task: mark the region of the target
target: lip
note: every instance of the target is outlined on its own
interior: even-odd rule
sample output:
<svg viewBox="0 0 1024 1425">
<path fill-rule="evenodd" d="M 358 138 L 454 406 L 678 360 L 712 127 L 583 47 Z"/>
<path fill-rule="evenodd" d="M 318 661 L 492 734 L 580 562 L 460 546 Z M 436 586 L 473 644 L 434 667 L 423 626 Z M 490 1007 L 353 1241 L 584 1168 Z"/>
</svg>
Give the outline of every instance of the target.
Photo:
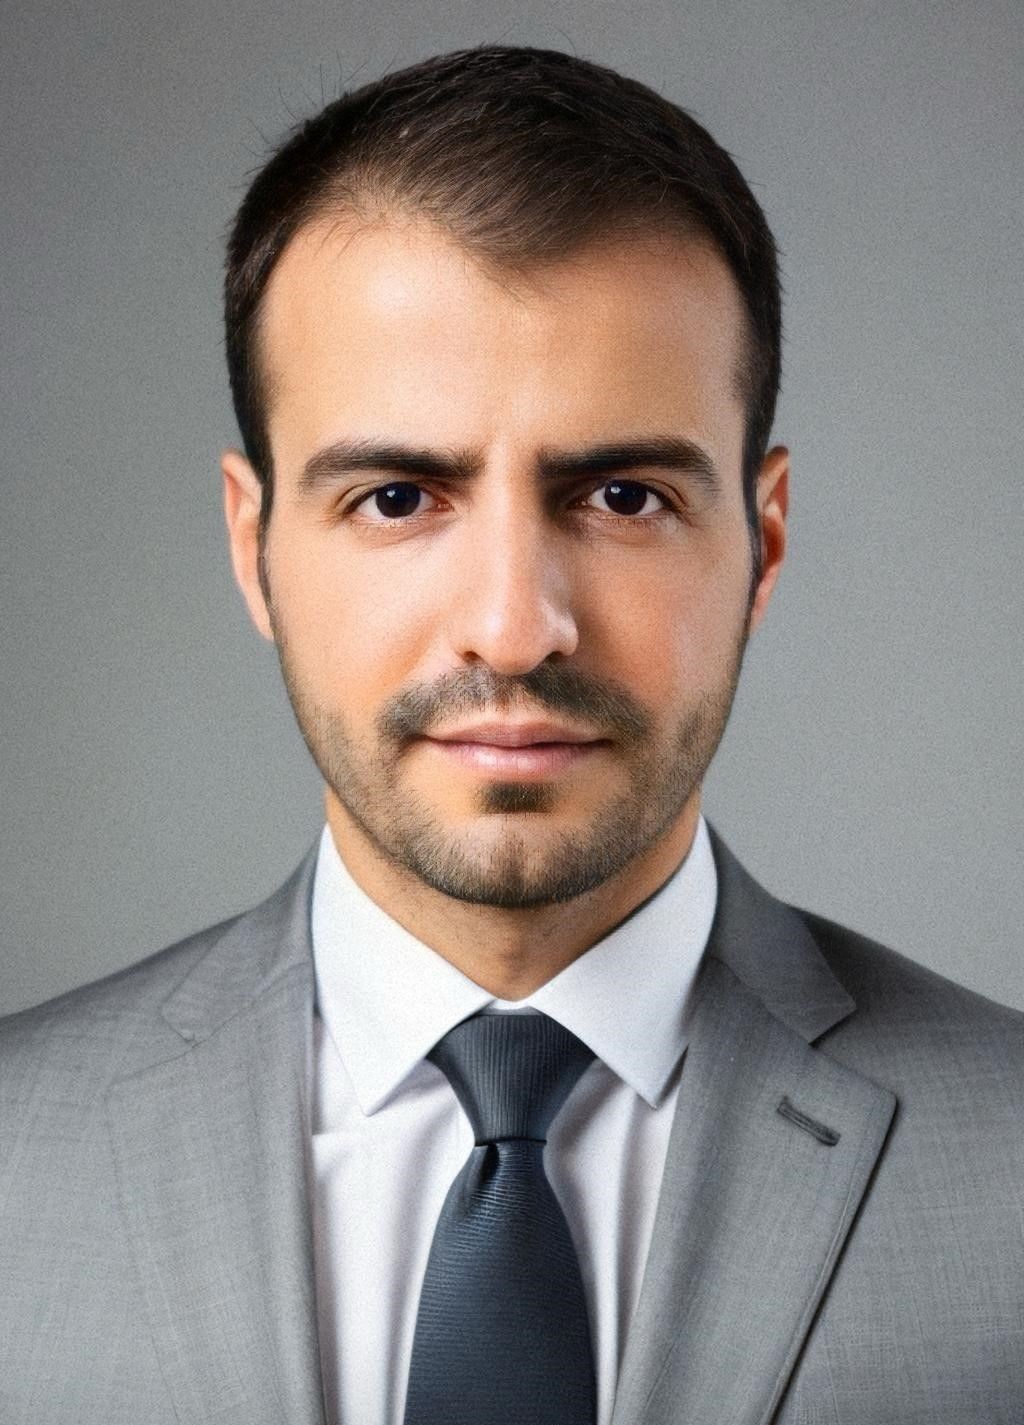
<svg viewBox="0 0 1024 1425">
<path fill-rule="evenodd" d="M 453 728 L 424 740 L 445 758 L 446 762 L 489 777 L 500 777 L 503 781 L 541 782 L 569 771 L 607 745 L 607 740 L 552 722 L 477 722 L 468 727 Z"/>
<path fill-rule="evenodd" d="M 581 746 L 595 743 L 602 740 L 568 727 L 549 722 L 534 721 L 526 723 L 480 723 L 431 735 L 428 740 L 448 744 L 481 744 L 498 748 L 526 748 L 538 745 Z"/>
<path fill-rule="evenodd" d="M 458 740 L 426 738 L 425 743 L 443 757 L 447 763 L 490 777 L 523 782 L 546 780 L 571 770 L 606 746 L 604 740 L 519 742 L 504 744 L 489 741 L 462 739 Z"/>
</svg>

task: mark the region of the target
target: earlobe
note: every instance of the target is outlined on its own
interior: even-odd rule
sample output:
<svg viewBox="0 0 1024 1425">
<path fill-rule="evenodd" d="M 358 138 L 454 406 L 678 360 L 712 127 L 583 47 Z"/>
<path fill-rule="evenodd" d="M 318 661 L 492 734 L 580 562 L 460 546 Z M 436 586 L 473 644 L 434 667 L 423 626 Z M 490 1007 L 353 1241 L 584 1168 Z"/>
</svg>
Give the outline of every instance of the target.
<svg viewBox="0 0 1024 1425">
<path fill-rule="evenodd" d="M 225 516 L 233 571 L 257 630 L 271 642 L 274 638 L 269 613 L 260 578 L 260 514 L 263 496 L 263 485 L 245 456 L 237 450 L 226 450 L 221 459 Z"/>
<path fill-rule="evenodd" d="M 786 525 L 789 501 L 790 456 L 787 447 L 777 446 L 769 450 L 762 464 L 757 483 L 757 504 L 761 543 L 761 574 L 751 606 L 748 631 L 753 633 L 762 621 L 783 564 L 786 548 Z"/>
</svg>

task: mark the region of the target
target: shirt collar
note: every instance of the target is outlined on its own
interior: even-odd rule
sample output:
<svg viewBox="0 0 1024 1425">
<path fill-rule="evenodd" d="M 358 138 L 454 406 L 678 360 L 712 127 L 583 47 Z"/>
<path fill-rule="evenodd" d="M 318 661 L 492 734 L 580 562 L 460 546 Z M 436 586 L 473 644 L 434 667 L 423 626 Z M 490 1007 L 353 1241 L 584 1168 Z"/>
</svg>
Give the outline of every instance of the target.
<svg viewBox="0 0 1024 1425">
<path fill-rule="evenodd" d="M 543 1011 L 577 1036 L 610 1068 L 653 1107 L 659 1102 L 686 1045 L 685 1011 L 715 913 L 718 882 L 706 824 L 701 817 L 690 854 L 668 880 L 611 932 L 530 996 L 513 1004 L 498 1000 L 397 923 L 356 884 L 337 851 L 327 825 L 320 840 L 312 900 L 312 932 L 318 1011 L 351 1081 L 360 1108 L 367 1116 L 379 1109 L 436 1043 L 458 1022 L 486 1008 Z"/>
</svg>

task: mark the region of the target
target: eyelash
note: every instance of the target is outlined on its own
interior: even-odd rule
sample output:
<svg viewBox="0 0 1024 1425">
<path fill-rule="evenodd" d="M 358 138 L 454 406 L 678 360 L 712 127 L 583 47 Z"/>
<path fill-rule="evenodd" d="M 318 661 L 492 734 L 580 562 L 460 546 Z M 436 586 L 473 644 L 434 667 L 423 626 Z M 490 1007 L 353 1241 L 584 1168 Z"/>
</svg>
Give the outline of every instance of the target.
<svg viewBox="0 0 1024 1425">
<path fill-rule="evenodd" d="M 614 520 L 621 524 L 638 525 L 651 521 L 658 516 L 674 512 L 667 497 L 644 482 L 611 478 L 588 488 L 585 494 L 589 496 L 616 484 L 632 486 L 654 496 L 661 502 L 662 508 L 646 514 L 618 515 L 609 511 L 596 511 L 606 520 Z M 400 488 L 411 488 L 425 494 L 432 493 L 426 486 L 415 480 L 396 480 L 376 486 L 365 492 L 346 508 L 345 513 L 349 515 L 357 514 L 361 507 L 382 491 Z M 366 523 L 382 527 L 397 526 L 410 523 L 431 512 L 417 511 L 412 515 L 389 518 L 382 515 L 376 519 L 367 519 Z"/>
</svg>

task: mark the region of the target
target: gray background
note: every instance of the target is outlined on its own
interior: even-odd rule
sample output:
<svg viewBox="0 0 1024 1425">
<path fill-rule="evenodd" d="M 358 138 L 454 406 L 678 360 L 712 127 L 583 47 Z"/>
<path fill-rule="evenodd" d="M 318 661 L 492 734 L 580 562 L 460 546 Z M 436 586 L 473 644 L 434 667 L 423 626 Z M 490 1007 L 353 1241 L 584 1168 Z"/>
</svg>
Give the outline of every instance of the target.
<svg viewBox="0 0 1024 1425">
<path fill-rule="evenodd" d="M 778 893 L 859 927 L 988 995 L 1023 1007 L 1021 843 L 1021 153 L 1022 14 L 1018 0 L 947 3 L 606 3 L 342 4 L 58 2 L 2 10 L 2 514 L 0 518 L 2 1009 L 11 1010 L 108 971 L 262 897 L 286 875 L 320 826 L 319 784 L 292 722 L 271 650 L 251 631 L 230 577 L 221 524 L 216 456 L 235 436 L 221 354 L 219 295 L 222 232 L 268 142 L 340 89 L 440 50 L 497 40 L 572 50 L 634 74 L 692 110 L 739 159 L 781 241 L 788 298 L 786 377 L 777 430 L 796 455 L 791 554 L 768 625 L 753 644 L 734 717 L 708 787 L 711 816 L 756 874 Z"/>
</svg>

